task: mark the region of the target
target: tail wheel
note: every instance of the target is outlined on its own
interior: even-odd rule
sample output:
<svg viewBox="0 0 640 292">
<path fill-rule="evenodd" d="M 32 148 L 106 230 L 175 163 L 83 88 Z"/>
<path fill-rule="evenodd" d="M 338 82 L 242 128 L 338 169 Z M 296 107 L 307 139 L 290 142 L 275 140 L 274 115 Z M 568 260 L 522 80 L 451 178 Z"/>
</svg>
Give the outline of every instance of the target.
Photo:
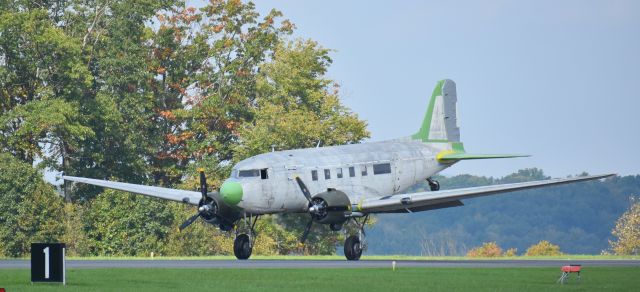
<svg viewBox="0 0 640 292">
<path fill-rule="evenodd" d="M 236 238 L 234 242 L 234 255 L 235 255 L 237 259 L 244 260 L 248 259 L 251 255 L 252 251 L 252 248 L 249 236 L 246 234 L 241 234 L 236 237 Z"/>
<path fill-rule="evenodd" d="M 439 191 L 440 189 L 440 184 L 437 180 L 433 180 L 430 178 L 427 179 L 431 191 Z"/>
<path fill-rule="evenodd" d="M 362 248 L 360 240 L 358 236 L 354 235 L 348 237 L 345 241 L 344 248 L 344 253 L 347 260 L 359 260 L 362 254 Z"/>
</svg>

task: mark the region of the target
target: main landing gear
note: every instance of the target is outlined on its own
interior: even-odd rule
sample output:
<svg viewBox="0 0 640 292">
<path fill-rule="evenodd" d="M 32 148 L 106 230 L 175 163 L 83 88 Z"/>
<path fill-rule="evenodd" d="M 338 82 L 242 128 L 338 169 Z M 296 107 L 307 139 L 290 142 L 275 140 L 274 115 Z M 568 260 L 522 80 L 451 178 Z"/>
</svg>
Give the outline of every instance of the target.
<svg viewBox="0 0 640 292">
<path fill-rule="evenodd" d="M 364 219 L 360 223 L 356 218 L 351 218 L 358 229 L 358 235 L 351 235 L 346 238 L 344 246 L 344 254 L 347 259 L 352 261 L 359 260 L 362 254 L 364 248 L 366 247 L 365 238 L 364 226 L 370 215 L 365 215 Z"/>
<path fill-rule="evenodd" d="M 440 190 L 440 185 L 438 181 L 436 180 L 430 179 L 432 178 L 427 178 L 427 181 L 429 185 L 431 191 L 436 191 Z"/>
<path fill-rule="evenodd" d="M 252 253 L 252 249 L 254 245 L 256 236 L 255 230 L 255 226 L 259 218 L 259 215 L 254 216 L 250 215 L 248 219 L 245 214 L 243 221 L 243 227 L 236 227 L 236 237 L 234 241 L 234 248 L 233 246 L 234 254 L 238 260 L 245 260 L 249 258 Z"/>
</svg>

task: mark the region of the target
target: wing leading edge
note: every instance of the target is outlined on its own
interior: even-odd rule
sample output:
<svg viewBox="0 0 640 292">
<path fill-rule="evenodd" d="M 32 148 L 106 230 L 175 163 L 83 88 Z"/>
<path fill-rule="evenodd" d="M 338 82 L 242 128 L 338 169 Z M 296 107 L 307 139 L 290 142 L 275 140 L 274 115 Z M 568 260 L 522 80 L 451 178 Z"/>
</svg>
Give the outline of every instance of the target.
<svg viewBox="0 0 640 292">
<path fill-rule="evenodd" d="M 437 206 L 456 201 L 478 197 L 485 196 L 514 191 L 569 183 L 583 181 L 600 179 L 616 175 L 614 174 L 606 174 L 602 175 L 598 175 L 570 178 L 553 179 L 547 180 L 517 183 L 476 187 L 430 192 L 422 192 L 406 194 L 399 194 L 379 199 L 369 199 L 364 201 L 358 205 L 357 211 L 367 213 L 386 213 L 395 211 L 410 210 L 419 210 L 431 205 Z"/>
<path fill-rule="evenodd" d="M 133 184 L 86 178 L 69 176 L 63 176 L 64 180 L 89 184 L 117 190 L 129 192 L 164 199 L 188 203 L 194 205 L 198 205 L 201 195 L 199 192 L 175 189 Z"/>
</svg>

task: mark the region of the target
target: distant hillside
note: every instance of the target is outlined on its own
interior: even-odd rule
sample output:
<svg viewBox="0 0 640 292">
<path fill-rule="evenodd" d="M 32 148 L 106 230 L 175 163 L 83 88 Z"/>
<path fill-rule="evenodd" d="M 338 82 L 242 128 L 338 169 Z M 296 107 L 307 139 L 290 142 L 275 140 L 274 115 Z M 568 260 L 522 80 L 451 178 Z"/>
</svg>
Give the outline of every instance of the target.
<svg viewBox="0 0 640 292">
<path fill-rule="evenodd" d="M 518 249 L 518 254 L 523 254 L 527 247 L 544 239 L 560 245 L 562 252 L 576 254 L 599 254 L 608 247 L 608 240 L 616 219 L 629 207 L 629 196 L 640 194 L 640 175 L 609 178 L 603 181 L 586 182 L 511 193 L 462 201 L 466 206 L 409 214 L 399 214 L 379 215 L 376 225 L 367 232 L 368 254 L 397 254 L 420 255 L 464 254 L 470 248 L 479 245 L 483 242 L 495 241 L 504 249 L 514 247 Z M 457 188 L 545 179 L 548 178 L 539 169 L 526 169 L 502 178 L 482 177 L 467 175 L 460 175 L 452 177 L 437 177 L 443 189 Z M 416 185 L 411 191 L 427 190 L 429 186 L 425 183 Z"/>
</svg>

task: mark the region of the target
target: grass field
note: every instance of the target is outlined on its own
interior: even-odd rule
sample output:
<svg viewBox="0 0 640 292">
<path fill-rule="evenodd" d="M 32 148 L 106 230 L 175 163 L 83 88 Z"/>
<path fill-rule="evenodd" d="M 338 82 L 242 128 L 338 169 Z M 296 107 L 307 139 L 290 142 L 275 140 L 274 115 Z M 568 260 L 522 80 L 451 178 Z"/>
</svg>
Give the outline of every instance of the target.
<svg viewBox="0 0 640 292">
<path fill-rule="evenodd" d="M 543 291 L 551 290 L 566 291 L 636 291 L 640 285 L 640 267 L 591 267 L 583 269 L 582 278 L 578 283 L 572 274 L 568 284 L 563 285 L 555 284 L 560 272 L 558 268 L 410 268 L 394 270 L 388 269 L 68 269 L 67 286 L 52 284 L 30 284 L 30 273 L 28 269 L 0 269 L 0 288 L 6 288 L 6 292 L 19 291 L 178 291 L 184 290 L 193 291 L 366 291 Z"/>
</svg>

